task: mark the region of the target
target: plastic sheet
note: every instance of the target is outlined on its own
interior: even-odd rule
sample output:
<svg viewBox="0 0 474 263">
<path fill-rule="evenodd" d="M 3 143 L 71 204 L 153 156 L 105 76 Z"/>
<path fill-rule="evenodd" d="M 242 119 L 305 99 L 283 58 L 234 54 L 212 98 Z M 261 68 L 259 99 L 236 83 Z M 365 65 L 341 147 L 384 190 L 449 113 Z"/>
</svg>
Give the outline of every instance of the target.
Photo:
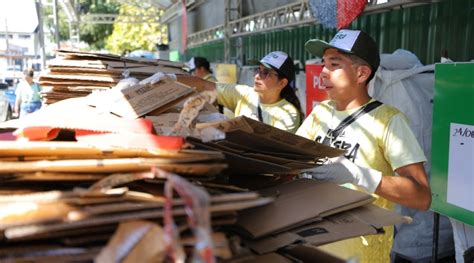
<svg viewBox="0 0 474 263">
<path fill-rule="evenodd" d="M 213 251 L 213 245 L 211 236 L 209 203 L 210 199 L 207 193 L 202 189 L 191 184 L 183 178 L 168 172 L 166 175 L 167 179 L 165 186 L 166 201 L 165 206 L 165 237 L 170 257 L 176 262 L 184 262 L 185 256 L 182 246 L 179 241 L 179 234 L 172 216 L 173 189 L 177 192 L 184 202 L 189 226 L 192 230 L 195 236 L 197 241 L 193 255 L 192 262 L 215 262 Z"/>
</svg>

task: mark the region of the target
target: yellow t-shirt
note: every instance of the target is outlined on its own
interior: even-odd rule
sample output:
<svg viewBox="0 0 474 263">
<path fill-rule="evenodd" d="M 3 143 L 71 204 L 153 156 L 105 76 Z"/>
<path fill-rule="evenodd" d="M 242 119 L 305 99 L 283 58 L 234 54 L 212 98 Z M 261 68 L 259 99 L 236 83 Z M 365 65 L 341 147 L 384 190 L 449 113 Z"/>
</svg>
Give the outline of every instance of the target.
<svg viewBox="0 0 474 263">
<path fill-rule="evenodd" d="M 394 170 L 407 165 L 426 161 L 424 154 L 408 125 L 405 116 L 395 108 L 385 104 L 361 116 L 343 130 L 335 140 L 331 142 L 331 146 L 345 150 L 347 158 L 360 166 L 367 167 L 380 171 L 385 175 L 395 175 Z M 345 240 L 326 245 L 320 248 L 346 259 L 356 257 L 362 262 L 389 262 L 393 236 L 393 227 L 385 228 L 386 233 L 381 235 L 373 235 Z M 322 142 L 328 131 L 334 129 L 348 116 L 360 108 L 343 111 L 337 111 L 333 101 L 324 101 L 316 106 L 300 127 L 296 134 L 318 142 Z M 379 196 L 374 204 L 389 209 L 393 209 L 393 203 Z"/>
<path fill-rule="evenodd" d="M 253 119 L 258 120 L 258 113 L 259 97 L 252 87 L 241 85 L 217 83 L 218 97 L 218 103 L 228 108 L 234 112 L 235 116 L 245 116 Z M 297 130 L 300 125 L 300 116 L 299 112 L 294 105 L 290 103 L 287 100 L 283 99 L 273 104 L 266 104 L 260 103 L 263 122 L 280 129 L 293 133 Z"/>
</svg>

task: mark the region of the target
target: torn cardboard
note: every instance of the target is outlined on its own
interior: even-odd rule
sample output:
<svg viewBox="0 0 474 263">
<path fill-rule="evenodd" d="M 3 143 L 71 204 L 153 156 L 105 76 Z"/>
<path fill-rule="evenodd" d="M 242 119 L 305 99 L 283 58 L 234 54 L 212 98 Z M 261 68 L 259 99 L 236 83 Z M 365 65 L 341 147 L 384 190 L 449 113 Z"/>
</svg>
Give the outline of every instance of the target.
<svg viewBox="0 0 474 263">
<path fill-rule="evenodd" d="M 263 237 L 267 235 L 278 233 L 305 223 L 370 203 L 374 200 L 374 197 L 366 193 L 353 190 L 328 182 L 319 182 L 314 180 L 305 179 L 304 178 L 259 191 L 262 196 L 270 196 L 276 198 L 272 204 L 254 209 L 241 212 L 238 216 L 237 229 L 249 237 L 254 239 Z"/>
<path fill-rule="evenodd" d="M 166 255 L 165 233 L 159 225 L 145 221 L 132 221 L 121 223 L 116 231 L 108 243 L 96 258 L 95 262 L 101 263 L 112 262 L 119 262 L 130 263 L 139 261 L 148 262 L 162 262 Z"/>
<path fill-rule="evenodd" d="M 317 246 L 358 236 L 369 235 L 384 233 L 383 227 L 408 222 L 406 217 L 400 215 L 393 211 L 382 208 L 372 204 L 369 204 L 323 218 L 321 221 L 311 223 L 300 227 L 295 228 L 283 233 L 256 240 L 249 240 L 245 242 L 250 248 L 260 254 L 268 253 L 295 243 L 306 243 Z"/>
</svg>

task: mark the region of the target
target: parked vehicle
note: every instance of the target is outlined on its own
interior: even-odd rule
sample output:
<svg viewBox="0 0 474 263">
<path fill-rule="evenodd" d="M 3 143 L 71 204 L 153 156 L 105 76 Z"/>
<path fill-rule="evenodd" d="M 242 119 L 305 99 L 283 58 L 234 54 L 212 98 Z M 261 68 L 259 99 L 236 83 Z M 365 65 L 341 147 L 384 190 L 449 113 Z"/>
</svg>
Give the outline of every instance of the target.
<svg viewBox="0 0 474 263">
<path fill-rule="evenodd" d="M 7 67 L 3 73 L 2 79 L 10 86 L 15 86 L 20 79 L 21 79 L 23 74 L 22 75 L 21 66 L 19 65 L 9 65 L 11 66 L 7 66 Z"/>
<path fill-rule="evenodd" d="M 10 89 L 7 83 L 0 83 L 0 122 L 6 121 L 13 118 L 13 110 L 15 102 L 15 94 L 14 89 Z M 13 94 L 13 101 L 11 101 L 12 97 L 11 98 L 11 94 Z"/>
</svg>

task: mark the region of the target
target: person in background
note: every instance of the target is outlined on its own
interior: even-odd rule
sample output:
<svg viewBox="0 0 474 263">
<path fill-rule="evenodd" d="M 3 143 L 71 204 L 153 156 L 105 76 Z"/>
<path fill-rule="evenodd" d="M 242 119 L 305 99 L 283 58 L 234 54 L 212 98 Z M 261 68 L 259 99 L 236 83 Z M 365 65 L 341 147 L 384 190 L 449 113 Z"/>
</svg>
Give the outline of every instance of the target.
<svg viewBox="0 0 474 263">
<path fill-rule="evenodd" d="M 196 76 L 208 81 L 217 82 L 217 79 L 211 74 L 213 73 L 210 67 L 210 63 L 209 62 L 206 58 L 200 57 L 192 57 L 188 63 L 189 68 L 189 72 L 194 76 Z"/>
<path fill-rule="evenodd" d="M 181 75 L 176 75 L 177 81 L 202 90 L 210 90 L 217 89 L 218 97 L 218 104 L 230 109 L 234 112 L 235 116 L 244 116 L 258 120 L 275 127 L 294 133 L 300 125 L 303 115 L 300 103 L 295 91 L 295 72 L 293 59 L 285 53 L 281 51 L 275 51 L 268 54 L 258 62 L 258 66 L 255 70 L 254 85 L 253 87 L 242 85 L 215 83 L 191 76 Z"/>
<path fill-rule="evenodd" d="M 453 233 L 455 249 L 455 256 L 456 262 L 473 262 L 474 258 L 474 227 L 459 221 L 453 218 L 449 218 L 453 228 Z"/>
<path fill-rule="evenodd" d="M 23 78 L 18 84 L 15 92 L 16 98 L 14 111 L 17 116 L 21 117 L 33 112 L 41 108 L 41 98 L 39 93 L 41 90 L 40 85 L 34 82 L 33 79 L 34 73 L 33 69 L 25 69 L 23 72 Z"/>
<path fill-rule="evenodd" d="M 213 75 L 213 73 L 211 69 L 210 70 L 210 65 L 209 61 L 205 58 L 201 57 L 192 57 L 188 63 L 187 64 L 189 68 L 189 73 L 190 73 L 194 76 L 196 76 L 208 81 L 215 82 L 217 82 L 217 80 Z M 234 117 L 234 113 L 230 110 L 226 108 L 222 105 L 217 105 L 220 113 L 225 115 L 226 117 L 230 119 Z"/>
<path fill-rule="evenodd" d="M 426 160 L 423 152 L 410 128 L 404 115 L 398 109 L 374 100 L 368 94 L 367 84 L 374 76 L 380 62 L 378 47 L 374 40 L 364 32 L 356 30 L 340 30 L 329 43 L 317 39 L 309 40 L 305 45 L 306 50 L 323 59 L 324 67 L 320 75 L 320 82 L 327 92 L 329 99 L 317 105 L 298 130 L 296 134 L 346 151 L 345 156 L 329 159 L 327 164 L 302 171 L 301 177 L 334 182 L 340 184 L 349 183 L 359 189 L 378 196 L 375 204 L 388 209 L 393 209 L 393 202 L 416 209 L 427 210 L 431 203 L 431 193 L 428 180 L 423 164 Z M 321 247 L 344 258 L 356 257 L 362 262 L 389 262 L 393 236 L 393 228 L 386 228 L 386 234 L 362 237 L 341 241 Z"/>
</svg>

